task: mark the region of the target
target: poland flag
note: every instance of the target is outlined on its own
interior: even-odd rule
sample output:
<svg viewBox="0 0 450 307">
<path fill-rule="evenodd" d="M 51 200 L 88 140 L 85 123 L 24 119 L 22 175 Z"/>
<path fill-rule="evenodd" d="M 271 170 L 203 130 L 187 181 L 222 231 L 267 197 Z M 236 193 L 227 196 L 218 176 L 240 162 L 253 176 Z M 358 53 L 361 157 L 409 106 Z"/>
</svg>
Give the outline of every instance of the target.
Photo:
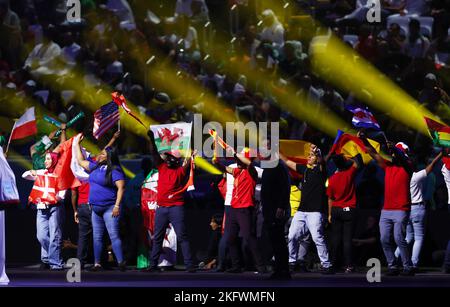
<svg viewBox="0 0 450 307">
<path fill-rule="evenodd" d="M 27 109 L 25 113 L 15 122 L 11 135 L 10 139 L 13 140 L 20 139 L 33 135 L 37 133 L 37 129 L 35 116 L 35 112 L 34 107 L 30 107 L 32 108 Z"/>
</svg>

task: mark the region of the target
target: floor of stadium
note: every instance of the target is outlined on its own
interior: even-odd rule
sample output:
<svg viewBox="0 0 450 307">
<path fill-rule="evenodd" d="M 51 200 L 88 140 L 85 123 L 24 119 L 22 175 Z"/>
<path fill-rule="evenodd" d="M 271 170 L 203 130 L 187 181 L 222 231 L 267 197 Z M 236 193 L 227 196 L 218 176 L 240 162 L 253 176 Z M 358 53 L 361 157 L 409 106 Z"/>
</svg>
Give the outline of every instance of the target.
<svg viewBox="0 0 450 307">
<path fill-rule="evenodd" d="M 7 269 L 7 273 L 10 280 L 9 287 L 162 287 L 181 288 L 228 287 L 232 288 L 251 287 L 263 288 L 278 287 L 450 287 L 450 275 L 443 273 L 436 268 L 425 270 L 412 277 L 404 277 L 400 276 L 392 277 L 381 275 L 381 282 L 368 283 L 366 273 L 362 269 L 355 273 L 351 274 L 338 273 L 331 275 L 323 275 L 319 273 L 294 273 L 291 280 L 287 281 L 269 280 L 269 274 L 262 275 L 251 272 L 245 272 L 241 274 L 219 273 L 204 271 L 198 271 L 194 273 L 188 273 L 181 270 L 158 273 L 141 272 L 130 268 L 125 272 L 114 270 L 98 272 L 81 271 L 81 283 L 69 283 L 66 278 L 67 271 L 40 271 L 34 267 L 16 267 Z"/>
</svg>

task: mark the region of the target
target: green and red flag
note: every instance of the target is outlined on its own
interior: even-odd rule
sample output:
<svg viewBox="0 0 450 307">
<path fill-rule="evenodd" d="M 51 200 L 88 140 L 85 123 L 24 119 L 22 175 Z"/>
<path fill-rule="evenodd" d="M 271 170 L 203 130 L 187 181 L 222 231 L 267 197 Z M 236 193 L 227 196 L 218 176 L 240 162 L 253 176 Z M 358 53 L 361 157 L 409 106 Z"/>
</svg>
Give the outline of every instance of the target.
<svg viewBox="0 0 450 307">
<path fill-rule="evenodd" d="M 446 147 L 450 147 L 450 127 L 440 123 L 436 121 L 426 117 L 424 117 L 429 131 L 434 144 L 438 146 Z"/>
</svg>

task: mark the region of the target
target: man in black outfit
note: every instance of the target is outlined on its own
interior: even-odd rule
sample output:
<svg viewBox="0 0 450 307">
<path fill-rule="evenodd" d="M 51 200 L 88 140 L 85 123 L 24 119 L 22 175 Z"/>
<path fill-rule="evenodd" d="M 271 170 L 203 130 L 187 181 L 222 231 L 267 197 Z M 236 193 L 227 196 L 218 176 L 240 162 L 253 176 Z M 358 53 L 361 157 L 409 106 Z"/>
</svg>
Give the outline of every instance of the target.
<svg viewBox="0 0 450 307">
<path fill-rule="evenodd" d="M 290 279 L 289 266 L 289 257 L 287 243 L 285 239 L 284 228 L 286 222 L 289 216 L 290 202 L 289 204 L 290 190 L 290 183 L 288 171 L 285 163 L 276 156 L 278 163 L 275 167 L 264 168 L 261 181 L 261 199 L 264 222 L 264 226 L 268 231 L 269 236 L 275 258 L 275 265 L 273 274 L 269 277 L 272 279 Z"/>
</svg>

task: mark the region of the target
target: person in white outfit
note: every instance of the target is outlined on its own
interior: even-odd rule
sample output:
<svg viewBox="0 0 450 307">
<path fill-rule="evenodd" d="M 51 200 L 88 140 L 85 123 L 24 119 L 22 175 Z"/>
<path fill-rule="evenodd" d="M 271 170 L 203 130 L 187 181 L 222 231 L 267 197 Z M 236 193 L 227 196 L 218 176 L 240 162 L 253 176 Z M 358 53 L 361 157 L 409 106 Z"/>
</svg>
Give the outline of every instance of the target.
<svg viewBox="0 0 450 307">
<path fill-rule="evenodd" d="M 417 272 L 418 268 L 419 258 L 423 243 L 425 232 L 426 204 L 424 197 L 425 193 L 427 178 L 432 171 L 435 165 L 442 157 L 442 152 L 435 157 L 431 163 L 426 166 L 426 168 L 419 171 L 414 172 L 411 178 L 410 184 L 411 202 L 411 211 L 406 231 L 406 240 L 408 244 L 414 243 L 413 244 L 411 259 L 413 266 L 413 270 Z M 400 258 L 400 251 L 398 247 L 395 252 L 395 256 Z"/>
</svg>

